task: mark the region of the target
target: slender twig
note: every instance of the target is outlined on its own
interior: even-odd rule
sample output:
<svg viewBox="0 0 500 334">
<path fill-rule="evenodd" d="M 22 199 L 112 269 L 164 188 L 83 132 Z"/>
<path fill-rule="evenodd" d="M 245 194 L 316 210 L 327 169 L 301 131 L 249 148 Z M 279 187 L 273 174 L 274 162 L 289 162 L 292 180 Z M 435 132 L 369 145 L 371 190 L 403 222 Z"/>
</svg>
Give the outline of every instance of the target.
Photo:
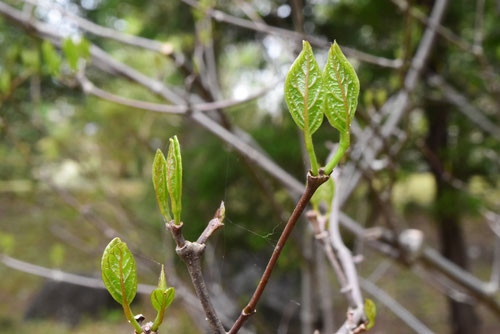
<svg viewBox="0 0 500 334">
<path fill-rule="evenodd" d="M 271 87 L 275 86 L 276 82 L 255 93 L 250 95 L 244 99 L 239 100 L 231 99 L 212 102 L 187 105 L 171 105 L 159 103 L 155 103 L 131 99 L 116 95 L 99 88 L 86 77 L 82 74 L 78 77 L 81 85 L 85 93 L 119 104 L 145 110 L 157 112 L 176 114 L 186 114 L 189 110 L 202 111 L 212 111 L 216 109 L 222 109 L 241 105 L 261 97 L 269 92 Z"/>
<path fill-rule="evenodd" d="M 492 122 L 463 95 L 450 85 L 444 81 L 442 77 L 438 75 L 432 75 L 427 80 L 430 85 L 443 91 L 443 93 L 445 98 L 451 103 L 456 106 L 456 108 L 470 120 L 480 127 L 484 131 L 500 140 L 500 128 Z"/>
<path fill-rule="evenodd" d="M 333 175 L 336 185 L 336 193 L 332 200 L 331 209 L 329 216 L 328 229 L 330 240 L 329 240 L 345 276 L 347 291 L 343 291 L 349 302 L 349 308 L 347 314 L 347 318 L 343 326 L 336 333 L 350 333 L 363 330 L 367 320 L 364 309 L 364 303 L 359 284 L 357 272 L 351 252 L 344 244 L 340 231 L 339 224 L 340 198 L 338 194 L 342 191 L 343 184 L 340 177 L 340 171 L 336 170 Z"/>
<path fill-rule="evenodd" d="M 331 46 L 331 42 L 325 39 L 296 32 L 291 30 L 270 26 L 264 23 L 251 21 L 230 15 L 219 10 L 211 9 L 207 9 L 206 13 L 211 16 L 214 20 L 227 23 L 235 26 L 268 34 L 274 35 L 280 38 L 291 39 L 299 42 L 305 39 L 307 39 L 312 45 L 325 48 L 329 48 Z M 402 61 L 399 58 L 394 60 L 376 56 L 348 47 L 342 45 L 342 50 L 347 56 L 355 58 L 361 61 L 377 65 L 383 67 L 398 68 L 402 65 Z M 190 6 L 198 8 L 198 3 L 193 0 L 181 0 Z"/>
<path fill-rule="evenodd" d="M 348 281 L 344 272 L 336 256 L 331 244 L 329 232 L 325 229 L 327 218 L 315 211 L 307 211 L 307 217 L 312 224 L 315 237 L 321 244 L 323 246 L 323 250 L 333 269 L 337 277 L 341 287 L 341 291 L 346 294 L 346 298 L 350 307 L 356 307 L 356 303 L 349 292 L 350 288 Z"/>
<path fill-rule="evenodd" d="M 242 311 L 239 317 L 229 332 L 229 334 L 236 334 L 243 325 L 246 320 L 255 313 L 256 306 L 270 278 L 272 272 L 275 266 L 283 248 L 295 225 L 308 203 L 310 199 L 319 186 L 328 180 L 329 176 L 324 174 L 321 169 L 318 176 L 314 176 L 310 173 L 308 173 L 308 179 L 306 188 L 295 208 L 281 235 L 258 285 L 248 304 Z"/>
<path fill-rule="evenodd" d="M 416 261 L 426 267 L 442 274 L 463 288 L 469 293 L 479 300 L 498 316 L 500 317 L 500 301 L 495 295 L 496 290 L 492 288 L 488 282 L 484 282 L 479 279 L 442 256 L 438 251 L 429 246 L 424 246 L 421 255 Z M 386 255 L 394 250 L 394 242 L 395 238 L 390 231 L 379 227 L 380 232 L 377 233 L 380 239 L 376 242 L 368 238 L 366 244 L 376 250 Z M 367 238 L 366 230 L 345 214 L 339 214 L 340 221 L 344 227 L 359 238 Z M 401 258 L 396 251 L 391 257 L 395 259 Z"/>
<path fill-rule="evenodd" d="M 167 223 L 166 226 L 171 233 L 177 245 L 176 252 L 186 265 L 189 273 L 196 293 L 201 303 L 210 327 L 213 333 L 227 334 L 218 315 L 213 306 L 203 275 L 201 265 L 201 257 L 204 252 L 209 237 L 217 230 L 223 226 L 222 221 L 224 217 L 224 205 L 222 202 L 220 207 L 217 211 L 213 219 L 209 222 L 207 226 L 196 242 L 191 242 L 184 239 L 182 232 L 182 223 L 177 225 L 172 221 Z"/>
<path fill-rule="evenodd" d="M 440 24 L 436 25 L 436 30 L 439 35 L 462 49 L 463 50 L 468 52 L 473 53 L 473 46 L 467 41 L 460 37 L 454 33 L 449 29 Z M 410 15 L 418 20 L 425 25 L 429 25 L 429 19 L 426 14 L 425 14 L 418 9 L 410 5 L 409 1 L 405 0 L 391 0 L 400 10 L 405 11 L 409 10 Z"/>
<path fill-rule="evenodd" d="M 408 107 L 411 95 L 414 91 L 432 51 L 437 32 L 437 27 L 443 18 L 449 0 L 436 0 L 432 9 L 428 24 L 416 52 L 404 81 L 404 87 L 397 93 L 387 101 L 381 109 L 383 113 L 390 110 L 389 116 L 382 126 L 381 135 L 386 138 L 393 133 Z M 380 151 L 383 145 L 380 139 L 371 137 L 371 134 L 363 134 L 352 151 L 362 151 L 365 161 L 372 161 Z M 350 172 L 345 174 L 349 181 L 342 194 L 341 205 L 345 202 L 357 185 L 361 177 L 361 172 L 354 167 L 352 163 L 345 169 Z"/>
<path fill-rule="evenodd" d="M 483 50 L 483 26 L 484 18 L 485 0 L 476 0 L 475 26 L 474 29 L 474 37 L 473 50 L 475 54 L 482 54 Z"/>
<path fill-rule="evenodd" d="M 419 334 L 433 334 L 434 332 L 418 319 L 404 307 L 400 304 L 383 290 L 370 281 L 359 276 L 361 288 L 367 292 L 379 301 L 390 310 L 402 321 L 409 327 Z"/>
<path fill-rule="evenodd" d="M 194 111 L 192 119 L 210 131 L 214 128 L 214 133 L 225 142 L 244 154 L 248 153 L 256 164 L 265 170 L 287 187 L 293 194 L 300 194 L 304 188 L 301 183 L 266 156 L 235 134 L 221 127 L 218 123 L 207 116 Z M 99 48 L 91 47 L 92 64 L 106 71 L 134 81 L 155 93 L 161 95 L 177 104 L 184 104 L 184 99 L 171 91 L 162 83 L 144 75 L 126 65 L 117 61 Z M 56 44 L 62 37 L 55 33 L 53 27 L 25 17 L 17 10 L 0 1 L 0 13 L 14 22 L 37 35 L 50 40 Z M 494 298 L 479 285 L 470 282 L 464 286 L 468 291 L 472 291 L 474 295 L 492 310 L 500 309 L 495 305 Z M 407 103 L 408 94 L 400 92 L 392 97 L 382 111 L 385 115 L 389 110 L 398 110 Z M 469 274 L 463 271 L 447 271 L 448 260 L 444 259 L 437 261 L 433 258 L 434 265 L 446 272 L 448 277 L 455 281 L 459 281 L 461 276 Z M 339 211 L 340 219 L 344 226 L 358 232 L 363 236 L 367 232 L 349 217 Z M 387 255 L 396 252 L 390 245 L 373 240 L 366 244 L 376 247 Z M 353 178 L 352 184 L 354 188 L 358 181 Z M 370 135 L 364 140 L 371 141 Z M 428 26 L 429 30 L 437 24 Z M 392 125 L 398 123 L 393 121 Z"/>
<path fill-rule="evenodd" d="M 329 276 L 327 270 L 327 263 L 325 260 L 325 255 L 317 247 L 316 256 L 316 273 L 318 285 L 317 287 L 319 298 L 319 305 L 321 312 L 322 322 L 323 326 L 322 326 L 325 333 L 333 333 L 336 327 L 335 323 L 334 314 L 335 314 L 333 298 L 334 298 L 334 294 L 332 290 L 332 285 L 329 279 Z"/>
<path fill-rule="evenodd" d="M 169 42 L 162 42 L 138 36 L 123 33 L 119 31 L 96 24 L 93 22 L 72 13 L 53 1 L 27 0 L 22 0 L 23 2 L 31 4 L 38 7 L 49 9 L 55 9 L 82 29 L 97 36 L 113 40 L 136 47 L 151 50 L 166 55 L 170 55 L 174 52 L 173 47 Z M 176 57 L 182 57 L 184 56 L 178 55 Z"/>
</svg>

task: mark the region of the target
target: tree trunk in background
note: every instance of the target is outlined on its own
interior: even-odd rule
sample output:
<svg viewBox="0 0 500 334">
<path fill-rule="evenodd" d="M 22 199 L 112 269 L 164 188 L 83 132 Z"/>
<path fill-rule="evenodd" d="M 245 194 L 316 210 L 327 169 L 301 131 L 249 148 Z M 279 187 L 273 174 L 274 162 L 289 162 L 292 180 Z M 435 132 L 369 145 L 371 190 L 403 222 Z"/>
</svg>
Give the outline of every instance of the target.
<svg viewBox="0 0 500 334">
<path fill-rule="evenodd" d="M 428 162 L 434 176 L 437 188 L 436 197 L 435 216 L 438 223 L 439 238 L 441 245 L 441 251 L 444 256 L 464 269 L 468 269 L 467 250 L 466 243 L 464 239 L 463 230 L 460 220 L 460 209 L 458 205 L 459 190 L 454 188 L 446 182 L 443 168 L 448 164 L 446 154 L 448 141 L 447 132 L 449 110 L 447 110 L 448 106 L 441 103 L 431 102 L 427 104 L 426 112 L 429 125 L 429 130 L 427 138 L 427 145 L 430 151 L 430 157 L 428 157 Z M 464 334 L 479 333 L 479 328 L 480 322 L 473 305 L 458 302 L 448 297 L 450 313 L 450 326 L 453 334 Z"/>
</svg>

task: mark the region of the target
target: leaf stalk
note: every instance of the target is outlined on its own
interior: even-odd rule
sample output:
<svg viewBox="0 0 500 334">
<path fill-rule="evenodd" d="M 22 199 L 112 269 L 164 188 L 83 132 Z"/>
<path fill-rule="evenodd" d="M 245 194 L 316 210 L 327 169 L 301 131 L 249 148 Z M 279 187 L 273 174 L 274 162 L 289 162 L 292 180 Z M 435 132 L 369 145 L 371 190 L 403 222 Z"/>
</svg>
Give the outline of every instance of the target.
<svg viewBox="0 0 500 334">
<path fill-rule="evenodd" d="M 347 131 L 345 133 L 341 133 L 340 137 L 339 146 L 337 150 L 332 158 L 327 164 L 324 169 L 325 174 L 329 175 L 337 165 L 346 152 L 350 145 L 350 133 L 351 132 Z"/>
</svg>

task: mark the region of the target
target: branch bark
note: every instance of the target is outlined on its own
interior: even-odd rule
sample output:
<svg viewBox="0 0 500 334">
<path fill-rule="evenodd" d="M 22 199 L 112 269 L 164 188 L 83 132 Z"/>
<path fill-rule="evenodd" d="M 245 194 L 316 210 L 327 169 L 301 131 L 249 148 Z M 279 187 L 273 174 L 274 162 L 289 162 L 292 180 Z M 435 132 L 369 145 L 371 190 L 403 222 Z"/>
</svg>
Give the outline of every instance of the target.
<svg viewBox="0 0 500 334">
<path fill-rule="evenodd" d="M 201 267 L 201 257 L 203 254 L 209 237 L 217 230 L 223 226 L 222 221 L 224 217 L 224 205 L 222 202 L 220 207 L 217 211 L 213 219 L 209 222 L 207 226 L 196 242 L 191 242 L 184 239 L 182 232 L 182 222 L 179 226 L 172 221 L 167 223 L 166 226 L 171 233 L 177 245 L 176 252 L 186 265 L 192 281 L 196 294 L 200 301 L 206 316 L 206 318 L 213 333 L 227 334 L 218 315 L 213 306 L 203 275 Z"/>
</svg>

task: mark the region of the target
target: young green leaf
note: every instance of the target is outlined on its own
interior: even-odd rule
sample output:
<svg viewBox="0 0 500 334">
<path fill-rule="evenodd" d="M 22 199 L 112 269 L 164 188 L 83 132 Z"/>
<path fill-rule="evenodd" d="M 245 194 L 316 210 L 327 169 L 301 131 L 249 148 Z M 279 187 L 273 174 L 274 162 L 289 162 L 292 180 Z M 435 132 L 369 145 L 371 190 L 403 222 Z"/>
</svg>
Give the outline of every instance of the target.
<svg viewBox="0 0 500 334">
<path fill-rule="evenodd" d="M 160 276 L 158 284 L 158 288 L 164 291 L 167 289 L 166 279 L 165 274 L 164 267 L 162 264 L 161 269 Z"/>
<path fill-rule="evenodd" d="M 342 52 L 336 41 L 330 48 L 328 56 L 328 60 L 323 72 L 323 81 L 324 95 L 323 110 L 331 125 L 337 129 L 342 134 L 350 133 L 350 125 L 353 119 L 356 109 L 360 87 L 358 78 L 354 69 Z"/>
<path fill-rule="evenodd" d="M 302 51 L 292 65 L 286 78 L 285 85 L 285 98 L 290 112 L 296 124 L 307 133 L 311 135 L 320 127 L 323 119 L 322 104 L 323 104 L 322 83 L 321 72 L 315 59 L 310 45 L 307 41 L 303 41 L 303 47 Z"/>
<path fill-rule="evenodd" d="M 64 39 L 62 46 L 62 49 L 65 56 L 70 66 L 73 70 L 77 70 L 78 65 L 79 53 L 77 45 L 76 45 L 71 37 Z"/>
<path fill-rule="evenodd" d="M 40 67 L 40 58 L 39 51 L 38 49 L 24 48 L 21 52 L 21 57 L 23 65 L 27 68 L 33 71 L 38 71 Z"/>
<path fill-rule="evenodd" d="M 0 231 L 0 253 L 6 254 L 7 255 L 11 254 L 11 253 L 14 248 L 15 243 L 15 239 L 13 235 L 12 234 Z"/>
<path fill-rule="evenodd" d="M 76 44 L 70 36 L 63 41 L 62 49 L 67 59 L 70 66 L 73 70 L 78 70 L 78 62 L 80 58 L 87 59 L 90 55 L 90 44 L 87 40 L 83 38 Z"/>
<path fill-rule="evenodd" d="M 370 329 L 374 326 L 375 322 L 376 312 L 376 307 L 374 302 L 370 299 L 365 299 L 365 313 L 368 319 L 368 323 L 366 326 L 366 330 Z"/>
<path fill-rule="evenodd" d="M 172 219 L 170 214 L 168 202 L 167 170 L 167 163 L 165 158 L 163 154 L 160 149 L 158 149 L 155 156 L 153 164 L 152 175 L 152 179 L 160 211 L 162 215 L 166 221 L 170 221 Z"/>
<path fill-rule="evenodd" d="M 175 296 L 175 288 L 171 287 L 164 290 L 158 288 L 153 291 L 151 295 L 151 302 L 154 308 L 159 312 L 161 312 L 167 308 L 172 302 Z"/>
<path fill-rule="evenodd" d="M 0 93 L 6 93 L 10 90 L 11 84 L 11 76 L 9 72 L 4 69 L 0 72 Z"/>
<path fill-rule="evenodd" d="M 152 331 L 155 332 L 163 321 L 165 309 L 170 305 L 174 298 L 175 294 L 175 289 L 171 287 L 172 288 L 167 288 L 164 270 L 164 266 L 162 264 L 161 271 L 158 286 L 158 288 L 153 291 L 151 295 L 151 302 L 153 306 L 157 311 L 157 315 L 154 322 L 152 326 Z"/>
<path fill-rule="evenodd" d="M 90 57 L 90 50 L 91 44 L 87 39 L 83 38 L 81 38 L 78 45 L 77 45 L 79 56 L 80 58 L 87 59 Z"/>
<path fill-rule="evenodd" d="M 128 305 L 132 302 L 136 294 L 137 288 L 137 281 L 135 261 L 132 254 L 124 242 L 122 242 L 119 238 L 115 238 L 107 246 L 103 254 L 101 265 L 103 281 L 107 289 L 115 300 L 123 306 Z"/>
<path fill-rule="evenodd" d="M 61 62 L 61 58 L 57 52 L 56 51 L 53 45 L 49 41 L 45 40 L 44 40 L 41 46 L 43 58 L 47 69 L 49 74 L 53 76 L 57 76 L 59 74 Z"/>
<path fill-rule="evenodd" d="M 180 150 L 180 146 L 178 140 L 176 136 L 172 137 L 174 138 L 170 138 L 170 143 L 169 150 L 167 156 L 167 179 L 168 191 L 170 195 L 170 201 L 175 222 L 175 224 L 180 224 L 180 217 L 182 206 L 181 202 L 182 196 L 182 163 Z"/>
</svg>

